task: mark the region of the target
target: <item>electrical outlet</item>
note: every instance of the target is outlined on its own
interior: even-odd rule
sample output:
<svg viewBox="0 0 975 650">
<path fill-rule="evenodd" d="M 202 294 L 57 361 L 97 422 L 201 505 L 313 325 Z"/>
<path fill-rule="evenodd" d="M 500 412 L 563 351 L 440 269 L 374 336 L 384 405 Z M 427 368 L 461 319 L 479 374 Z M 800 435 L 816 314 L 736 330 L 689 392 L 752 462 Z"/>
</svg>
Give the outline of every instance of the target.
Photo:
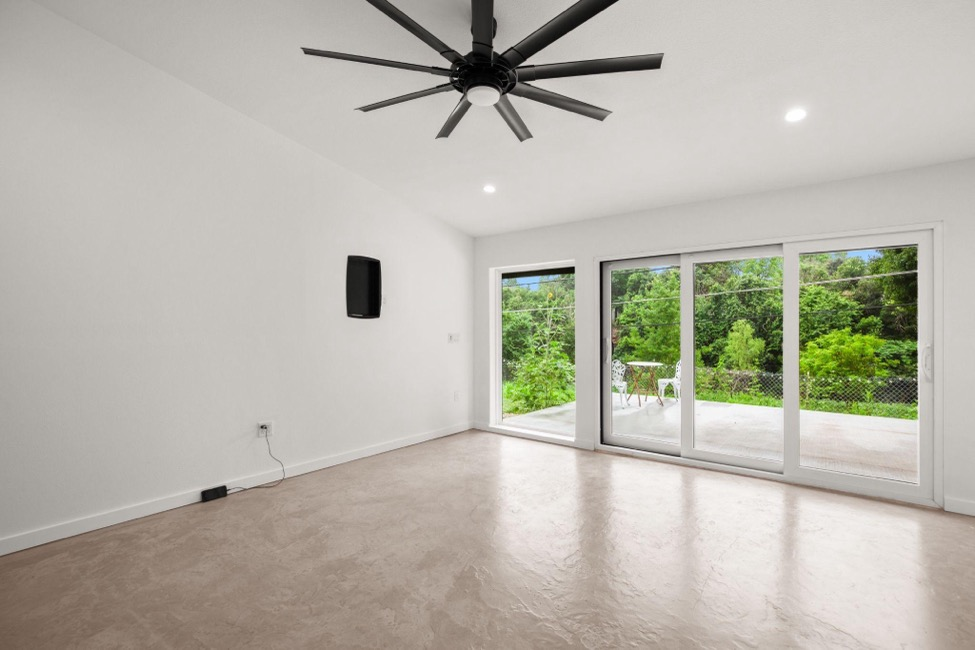
<svg viewBox="0 0 975 650">
<path fill-rule="evenodd" d="M 460 399 L 460 391 L 456 390 L 453 393 L 453 401 L 457 403 Z"/>
<path fill-rule="evenodd" d="M 261 421 L 263 422 L 258 422 L 257 435 L 259 438 L 270 437 L 274 435 L 274 421 Z"/>
<path fill-rule="evenodd" d="M 460 333 L 448 333 L 448 343 L 459 343 L 460 341 Z"/>
</svg>

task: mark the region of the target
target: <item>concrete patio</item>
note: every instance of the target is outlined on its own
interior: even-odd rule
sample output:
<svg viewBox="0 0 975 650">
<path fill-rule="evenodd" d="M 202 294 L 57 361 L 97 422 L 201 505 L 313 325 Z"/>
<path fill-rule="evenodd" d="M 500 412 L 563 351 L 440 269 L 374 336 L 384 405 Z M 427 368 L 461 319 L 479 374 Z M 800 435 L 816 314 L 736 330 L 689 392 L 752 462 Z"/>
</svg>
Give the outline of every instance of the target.
<svg viewBox="0 0 975 650">
<path fill-rule="evenodd" d="M 802 466 L 864 476 L 914 483 L 918 480 L 918 437 L 916 420 L 854 415 L 802 410 L 800 414 L 800 462 Z M 783 418 L 781 408 L 715 402 L 697 401 L 695 417 L 696 423 L 695 447 L 701 450 L 782 462 Z M 657 441 L 677 445 L 680 440 L 680 405 L 675 399 L 665 399 L 662 407 L 653 399 L 637 407 L 635 396 L 628 405 L 621 406 L 618 396 L 613 394 L 613 431 L 616 435 L 640 441 Z M 575 402 L 503 419 L 503 425 L 552 433 L 572 437 L 575 432 Z"/>
</svg>

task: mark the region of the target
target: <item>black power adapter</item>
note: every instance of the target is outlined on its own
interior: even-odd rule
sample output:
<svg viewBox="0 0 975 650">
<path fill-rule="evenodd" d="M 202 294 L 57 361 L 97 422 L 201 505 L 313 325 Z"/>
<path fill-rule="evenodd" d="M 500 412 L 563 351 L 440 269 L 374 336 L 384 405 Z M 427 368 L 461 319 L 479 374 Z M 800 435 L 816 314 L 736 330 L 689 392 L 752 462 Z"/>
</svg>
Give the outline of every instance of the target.
<svg viewBox="0 0 975 650">
<path fill-rule="evenodd" d="M 227 496 L 228 492 L 226 484 L 218 487 L 205 490 L 201 492 L 202 501 L 205 502 L 225 497 Z"/>
</svg>

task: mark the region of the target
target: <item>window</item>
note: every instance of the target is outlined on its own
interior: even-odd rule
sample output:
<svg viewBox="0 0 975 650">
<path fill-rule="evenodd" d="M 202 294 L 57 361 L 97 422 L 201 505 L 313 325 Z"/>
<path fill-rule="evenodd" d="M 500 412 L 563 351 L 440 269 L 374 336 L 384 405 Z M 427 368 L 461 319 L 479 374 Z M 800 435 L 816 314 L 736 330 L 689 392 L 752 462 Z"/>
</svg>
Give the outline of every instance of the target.
<svg viewBox="0 0 975 650">
<path fill-rule="evenodd" d="M 502 273 L 500 292 L 500 381 L 501 411 L 499 421 L 501 425 L 573 437 L 575 433 L 575 276 L 573 267 Z"/>
</svg>

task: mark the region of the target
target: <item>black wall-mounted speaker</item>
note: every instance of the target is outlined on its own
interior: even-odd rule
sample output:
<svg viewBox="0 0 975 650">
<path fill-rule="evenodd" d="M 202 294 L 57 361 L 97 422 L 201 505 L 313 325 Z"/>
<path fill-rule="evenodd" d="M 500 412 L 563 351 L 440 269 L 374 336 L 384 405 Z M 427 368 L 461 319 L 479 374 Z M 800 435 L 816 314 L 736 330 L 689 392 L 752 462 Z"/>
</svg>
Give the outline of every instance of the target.
<svg viewBox="0 0 975 650">
<path fill-rule="evenodd" d="M 382 295 L 381 265 L 379 260 L 369 257 L 349 255 L 347 265 L 347 281 L 346 285 L 347 301 L 347 313 L 350 318 L 379 318 L 381 309 Z"/>
</svg>

